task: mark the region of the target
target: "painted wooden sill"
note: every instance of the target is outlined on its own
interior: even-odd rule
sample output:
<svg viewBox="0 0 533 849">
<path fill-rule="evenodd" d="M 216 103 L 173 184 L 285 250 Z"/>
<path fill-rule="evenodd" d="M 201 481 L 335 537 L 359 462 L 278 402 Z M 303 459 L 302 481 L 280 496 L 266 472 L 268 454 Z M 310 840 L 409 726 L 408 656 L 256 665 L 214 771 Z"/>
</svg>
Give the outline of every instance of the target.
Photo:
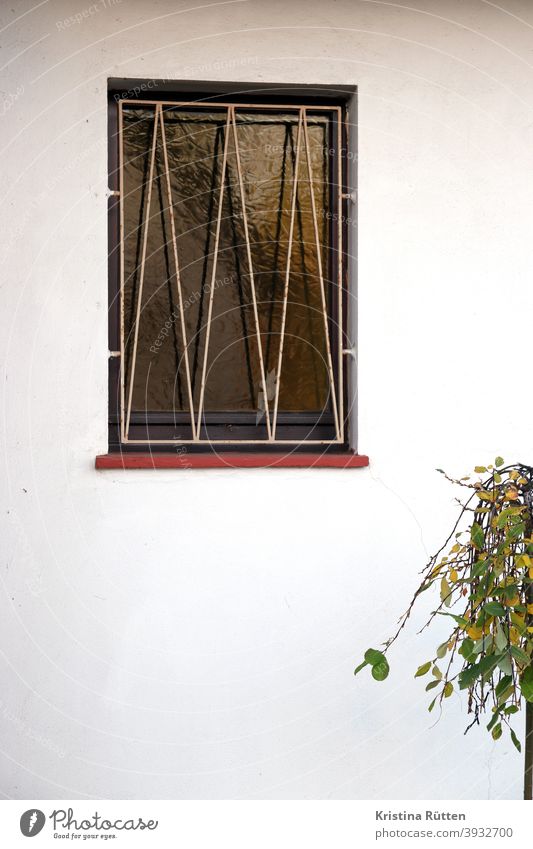
<svg viewBox="0 0 533 849">
<path fill-rule="evenodd" d="M 96 456 L 95 469 L 165 469 L 260 468 L 361 468 L 369 465 L 369 456 L 350 453 L 326 453 L 322 454 L 304 453 L 286 453 L 270 454 L 231 452 L 220 454 L 214 452 L 205 454 L 139 453 L 130 453 L 126 454 L 114 453 Z"/>
</svg>

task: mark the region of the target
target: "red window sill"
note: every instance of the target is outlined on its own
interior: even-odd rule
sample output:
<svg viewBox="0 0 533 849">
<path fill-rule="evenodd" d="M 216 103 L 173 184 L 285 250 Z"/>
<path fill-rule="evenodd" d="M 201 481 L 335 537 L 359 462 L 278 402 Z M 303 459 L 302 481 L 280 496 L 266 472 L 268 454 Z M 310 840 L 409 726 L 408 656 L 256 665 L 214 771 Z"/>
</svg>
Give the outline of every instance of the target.
<svg viewBox="0 0 533 849">
<path fill-rule="evenodd" d="M 220 454 L 212 453 L 202 454 L 175 454 L 167 453 L 151 454 L 147 453 L 129 454 L 116 453 L 96 456 L 95 469 L 182 469 L 195 468 L 199 469 L 216 468 L 361 468 L 369 465 L 369 458 L 365 455 L 347 453 L 325 453 L 320 455 L 309 453 L 297 453 L 261 454 L 233 452 Z"/>
</svg>

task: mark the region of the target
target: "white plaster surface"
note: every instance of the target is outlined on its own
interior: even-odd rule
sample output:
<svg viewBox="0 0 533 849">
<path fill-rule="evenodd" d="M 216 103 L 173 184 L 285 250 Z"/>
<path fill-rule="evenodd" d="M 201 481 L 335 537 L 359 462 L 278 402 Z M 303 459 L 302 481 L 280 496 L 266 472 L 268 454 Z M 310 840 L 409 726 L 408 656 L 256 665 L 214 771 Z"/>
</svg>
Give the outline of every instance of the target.
<svg viewBox="0 0 533 849">
<path fill-rule="evenodd" d="M 91 4 L 58 0 L 33 5 L 25 2 L 1 4 L 1 189 L 2 530 L 0 646 L 1 793 L 14 798 L 520 798 L 522 763 L 507 739 L 494 744 L 482 728 L 465 736 L 464 696 L 454 695 L 437 725 L 413 671 L 439 644 L 439 634 L 414 636 L 431 604 L 430 598 L 391 655 L 392 673 L 385 685 L 351 673 L 363 650 L 387 637 L 416 584 L 418 573 L 455 515 L 454 491 L 433 469 L 460 474 L 500 453 L 508 460 L 532 461 L 531 336 L 533 277 L 533 5 L 525 0 L 413 0 L 407 5 L 369 0 L 284 0 L 213 3 L 130 0 Z M 372 458 L 368 470 L 95 472 L 94 455 L 107 451 L 106 88 L 108 76 L 352 84 L 359 86 L 359 450 Z M 82 22 L 64 22 L 81 11 Z"/>
</svg>

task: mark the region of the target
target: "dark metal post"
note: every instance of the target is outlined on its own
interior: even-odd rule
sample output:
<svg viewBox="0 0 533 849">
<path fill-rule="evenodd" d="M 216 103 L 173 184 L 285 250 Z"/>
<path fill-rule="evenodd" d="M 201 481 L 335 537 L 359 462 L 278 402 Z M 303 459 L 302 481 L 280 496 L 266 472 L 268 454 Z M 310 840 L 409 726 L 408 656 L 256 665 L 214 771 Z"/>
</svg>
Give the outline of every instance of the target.
<svg viewBox="0 0 533 849">
<path fill-rule="evenodd" d="M 524 800 L 533 800 L 533 704 L 527 701 L 526 707 L 524 766 Z"/>
<path fill-rule="evenodd" d="M 524 751 L 524 800 L 533 800 L 533 703 L 526 702 L 525 740 Z M 533 491 L 531 483 L 531 474 L 533 471 L 532 467 L 525 467 L 529 473 L 530 482 L 524 494 L 524 500 L 529 513 L 526 520 L 526 535 L 531 538 L 533 526 Z M 533 584 L 528 584 L 526 595 L 528 605 L 533 603 Z M 531 614 L 527 614 L 527 625 L 531 625 L 533 621 Z"/>
</svg>

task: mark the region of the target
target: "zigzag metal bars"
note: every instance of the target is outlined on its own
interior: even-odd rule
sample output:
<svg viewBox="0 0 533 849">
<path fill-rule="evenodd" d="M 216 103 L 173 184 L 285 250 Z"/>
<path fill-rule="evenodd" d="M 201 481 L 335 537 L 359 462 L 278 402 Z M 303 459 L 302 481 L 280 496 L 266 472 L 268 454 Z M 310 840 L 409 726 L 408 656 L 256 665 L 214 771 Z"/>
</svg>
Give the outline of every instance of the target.
<svg viewBox="0 0 533 849">
<path fill-rule="evenodd" d="M 261 335 L 256 291 L 236 118 L 236 109 L 290 109 L 291 107 L 258 106 L 229 104 L 217 107 L 227 109 L 215 232 L 215 238 L 207 318 L 205 326 L 205 344 L 202 364 L 199 403 L 195 414 L 178 254 L 163 106 L 183 106 L 188 104 L 145 101 L 132 101 L 137 107 L 151 105 L 155 107 L 154 121 L 149 164 L 147 199 L 141 222 L 142 242 L 139 283 L 135 313 L 132 359 L 127 399 L 125 404 L 124 341 L 124 248 L 122 105 L 131 101 L 121 101 L 120 106 L 119 126 L 120 146 L 121 265 L 121 431 L 123 441 L 132 443 L 165 442 L 169 440 L 131 440 L 129 435 L 146 263 L 146 256 L 158 131 L 160 126 L 166 191 L 169 212 L 172 249 L 178 298 L 180 326 L 183 341 L 186 384 L 192 436 L 191 440 L 172 440 L 177 443 L 210 444 L 212 440 L 200 438 L 205 398 L 215 285 L 227 169 L 230 132 L 233 137 L 251 291 L 254 322 L 267 430 L 267 439 L 247 440 L 216 440 L 222 444 L 237 444 L 241 442 L 260 444 L 290 443 L 294 440 L 276 439 L 291 267 L 299 177 L 300 153 L 304 148 L 308 175 L 325 341 L 327 368 L 336 434 L 336 440 L 305 440 L 311 444 L 329 444 L 343 440 L 343 424 L 339 412 L 332 357 L 326 296 L 313 177 L 306 108 L 298 106 L 298 122 L 289 226 L 289 236 L 284 281 L 280 338 L 277 362 L 273 411 L 269 409 L 265 366 Z M 339 272 L 339 315 L 342 308 L 341 276 Z M 342 356 L 339 360 L 339 387 L 342 387 Z"/>
</svg>

